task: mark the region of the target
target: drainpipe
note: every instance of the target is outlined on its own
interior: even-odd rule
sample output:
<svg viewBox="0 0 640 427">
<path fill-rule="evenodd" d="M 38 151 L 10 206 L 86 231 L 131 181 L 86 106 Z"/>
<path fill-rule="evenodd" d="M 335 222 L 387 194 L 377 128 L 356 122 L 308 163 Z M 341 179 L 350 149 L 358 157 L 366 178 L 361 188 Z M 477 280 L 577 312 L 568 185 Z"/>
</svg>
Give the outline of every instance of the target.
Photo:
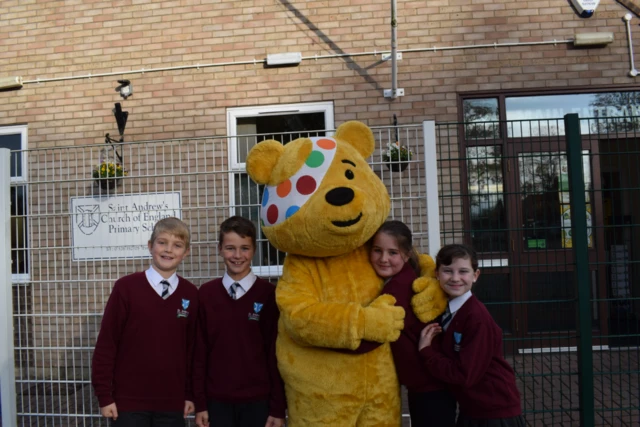
<svg viewBox="0 0 640 427">
<path fill-rule="evenodd" d="M 391 98 L 394 99 L 397 97 L 397 18 L 396 20 L 397 12 L 397 4 L 396 0 L 391 0 L 391 49 L 392 71 L 392 79 Z"/>
</svg>

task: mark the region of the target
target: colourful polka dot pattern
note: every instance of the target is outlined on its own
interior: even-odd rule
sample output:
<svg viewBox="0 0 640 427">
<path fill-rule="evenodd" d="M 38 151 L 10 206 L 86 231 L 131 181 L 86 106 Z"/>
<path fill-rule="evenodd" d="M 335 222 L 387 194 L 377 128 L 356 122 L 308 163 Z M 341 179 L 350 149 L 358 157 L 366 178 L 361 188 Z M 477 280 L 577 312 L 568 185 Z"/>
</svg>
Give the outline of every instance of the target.
<svg viewBox="0 0 640 427">
<path fill-rule="evenodd" d="M 261 212 L 261 220 L 264 226 L 273 226 L 281 223 L 296 213 L 313 194 L 318 189 L 334 158 L 337 146 L 336 141 L 330 137 L 310 137 L 313 147 L 311 152 L 300 169 L 290 178 L 285 181 L 274 186 L 266 186 L 264 190 Z"/>
</svg>

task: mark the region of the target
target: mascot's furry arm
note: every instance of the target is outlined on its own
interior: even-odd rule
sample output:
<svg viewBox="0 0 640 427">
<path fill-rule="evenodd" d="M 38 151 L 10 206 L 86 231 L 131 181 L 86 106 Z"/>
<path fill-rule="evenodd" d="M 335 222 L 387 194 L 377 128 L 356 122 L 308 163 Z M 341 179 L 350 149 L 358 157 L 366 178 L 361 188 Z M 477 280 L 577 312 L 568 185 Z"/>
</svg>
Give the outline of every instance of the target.
<svg viewBox="0 0 640 427">
<path fill-rule="evenodd" d="M 413 310 L 416 315 L 422 322 L 427 323 L 435 319 L 444 312 L 448 303 L 448 298 L 444 292 L 440 287 L 439 282 L 436 278 L 435 263 L 429 255 L 419 255 L 419 262 L 421 274 L 413 283 L 413 290 L 417 293 L 413 297 L 411 303 Z"/>
<path fill-rule="evenodd" d="M 325 302 L 321 296 L 320 280 L 309 267 L 310 258 L 288 255 L 285 259 L 282 278 L 278 281 L 278 289 L 276 294 L 282 322 L 289 335 L 299 344 L 320 347 L 357 349 L 362 339 L 379 342 L 387 342 L 397 340 L 403 327 L 404 309 L 394 306 L 395 298 L 389 295 L 378 296 L 367 308 L 355 302 Z M 353 280 L 348 272 L 345 272 L 345 280 Z"/>
</svg>

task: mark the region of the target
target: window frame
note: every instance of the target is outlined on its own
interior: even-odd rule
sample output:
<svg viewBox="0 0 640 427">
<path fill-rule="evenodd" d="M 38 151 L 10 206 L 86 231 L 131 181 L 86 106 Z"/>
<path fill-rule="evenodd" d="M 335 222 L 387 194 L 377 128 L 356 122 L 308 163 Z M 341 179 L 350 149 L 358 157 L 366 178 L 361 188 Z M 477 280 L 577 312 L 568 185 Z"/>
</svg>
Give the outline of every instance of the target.
<svg viewBox="0 0 640 427">
<path fill-rule="evenodd" d="M 21 172 L 20 176 L 10 176 L 10 186 L 27 186 L 27 178 L 28 174 L 27 165 L 28 165 L 26 152 L 28 144 L 28 125 L 12 125 L 10 126 L 0 126 L 0 136 L 5 135 L 20 135 L 21 143 Z M 27 266 L 27 272 L 25 273 L 11 274 L 13 283 L 30 281 L 30 268 Z M 30 250 L 28 230 L 25 237 L 27 244 L 25 249 L 26 249 L 27 258 Z M 26 229 L 29 230 L 29 220 L 28 213 L 25 219 L 26 225 Z M 25 198 L 28 198 L 28 191 L 25 191 Z M 29 261 L 26 265 L 30 265 Z"/>
<path fill-rule="evenodd" d="M 21 149 L 22 153 L 21 158 L 21 169 L 22 173 L 19 177 L 15 177 L 11 176 L 11 183 L 27 183 L 26 175 L 27 177 L 27 162 L 26 158 L 27 156 L 26 152 L 28 143 L 28 125 L 14 125 L 12 126 L 0 126 L 0 135 L 21 135 Z"/>
<path fill-rule="evenodd" d="M 238 161 L 237 136 L 237 119 L 265 116 L 317 113 L 324 113 L 325 131 L 327 136 L 332 136 L 335 128 L 334 121 L 334 105 L 332 101 L 317 102 L 290 104 L 278 104 L 231 108 L 227 108 L 228 173 L 229 215 L 236 215 L 236 203 L 235 196 L 236 192 L 234 175 L 239 174 L 246 174 L 246 163 Z M 253 265 L 252 270 L 257 276 L 268 277 L 281 277 L 283 269 L 282 265 L 259 266 Z"/>
</svg>

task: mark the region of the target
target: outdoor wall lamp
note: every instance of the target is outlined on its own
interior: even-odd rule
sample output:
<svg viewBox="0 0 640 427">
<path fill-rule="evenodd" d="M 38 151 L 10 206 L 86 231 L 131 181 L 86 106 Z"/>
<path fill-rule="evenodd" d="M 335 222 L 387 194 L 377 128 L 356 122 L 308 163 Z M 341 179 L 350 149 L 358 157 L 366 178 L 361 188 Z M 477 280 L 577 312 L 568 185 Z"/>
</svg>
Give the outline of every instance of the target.
<svg viewBox="0 0 640 427">
<path fill-rule="evenodd" d="M 23 80 L 21 76 L 14 76 L 10 77 L 0 77 L 0 90 L 19 89 L 21 89 L 23 85 Z"/>
<path fill-rule="evenodd" d="M 133 92 L 132 86 L 129 80 L 123 79 L 124 80 L 119 80 L 116 82 L 120 83 L 120 86 L 116 87 L 115 91 L 120 93 L 121 97 L 126 100 L 128 96 L 131 96 Z"/>
<path fill-rule="evenodd" d="M 269 54 L 267 55 L 266 64 L 269 66 L 298 65 L 301 61 L 302 57 L 300 52 L 289 52 L 291 53 Z"/>
<path fill-rule="evenodd" d="M 575 47 L 592 46 L 602 46 L 610 44 L 614 41 L 614 36 L 612 32 L 595 32 L 593 33 L 577 33 L 574 37 L 573 44 Z"/>
<path fill-rule="evenodd" d="M 116 156 L 121 163 L 123 162 L 122 153 L 117 150 L 114 144 L 122 143 L 124 139 L 123 135 L 125 130 L 126 124 L 128 117 L 128 111 L 123 111 L 120 103 L 115 103 L 115 107 L 112 111 L 115 117 L 117 123 L 120 136 L 120 141 L 111 138 L 109 132 L 105 136 L 105 143 L 111 145 L 114 151 Z"/>
</svg>

